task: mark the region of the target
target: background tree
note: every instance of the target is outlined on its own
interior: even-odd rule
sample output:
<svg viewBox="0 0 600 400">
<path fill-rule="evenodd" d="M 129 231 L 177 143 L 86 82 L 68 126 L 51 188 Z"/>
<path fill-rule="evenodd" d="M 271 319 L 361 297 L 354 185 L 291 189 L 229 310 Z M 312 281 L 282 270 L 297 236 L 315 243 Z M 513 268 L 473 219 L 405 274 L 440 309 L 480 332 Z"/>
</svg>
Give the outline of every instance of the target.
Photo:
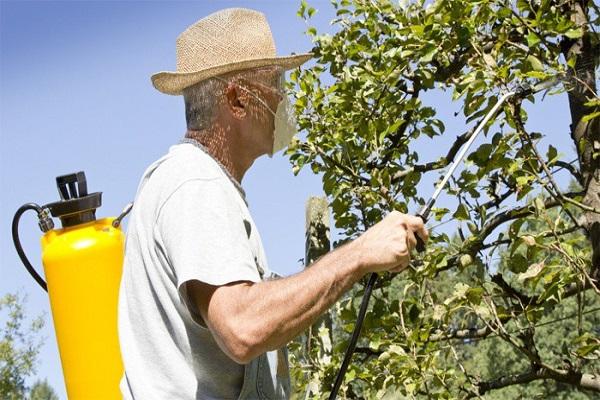
<svg viewBox="0 0 600 400">
<path fill-rule="evenodd" d="M 0 319 L 2 326 L 0 341 L 0 398 L 10 400 L 27 398 L 28 393 L 34 399 L 45 399 L 52 400 L 58 398 L 46 382 L 35 382 L 30 391 L 26 384 L 26 379 L 34 374 L 38 356 L 43 340 L 37 335 L 43 326 L 44 322 L 43 316 L 39 316 L 28 322 L 24 310 L 25 299 L 17 294 L 7 294 L 0 298 Z"/>
<path fill-rule="evenodd" d="M 42 381 L 38 380 L 32 386 L 30 391 L 29 400 L 59 400 L 58 396 L 52 387 L 48 383 L 46 379 Z"/>
<path fill-rule="evenodd" d="M 567 386 L 585 397 L 600 391 L 598 314 L 594 309 L 599 297 L 600 255 L 600 100 L 595 87 L 599 57 L 599 7 L 591 0 L 482 0 L 392 1 L 334 0 L 337 17 L 333 22 L 335 34 L 320 34 L 311 26 L 307 31 L 314 41 L 315 66 L 292 73 L 297 115 L 307 138 L 295 141 L 288 151 L 295 172 L 307 165 L 321 177 L 342 240 L 353 238 L 393 210 L 416 211 L 425 201 L 424 195 L 473 132 L 445 133 L 445 125 L 430 104 L 432 93 L 442 100 L 447 92 L 461 104 L 465 123 L 473 125 L 494 106 L 500 93 L 524 83 L 532 84 L 559 76 L 564 80 L 549 94 L 568 96 L 571 118 L 570 133 L 577 159 L 567 161 L 557 148 L 543 143 L 544 133 L 532 131 L 527 125 L 527 110 L 544 102 L 542 97 L 512 98 L 486 127 L 483 143 L 469 154 L 466 165 L 444 190 L 456 201 L 434 210 L 435 220 L 445 222 L 447 234 L 434 230 L 426 253 L 399 277 L 385 276 L 372 299 L 354 365 L 350 366 L 341 395 L 351 397 L 493 398 L 514 385 L 530 384 L 531 395 L 554 396 Z M 361 288 L 335 306 L 333 344 L 323 334 L 321 346 L 313 346 L 315 354 L 296 354 L 294 374 L 299 390 L 316 397 L 327 395 L 354 322 Z M 298 14 L 308 20 L 316 11 L 303 1 Z M 566 174 L 576 183 L 569 188 L 558 184 Z M 561 331 L 554 323 L 562 323 L 563 337 L 546 334 Z M 552 388 L 538 391 L 542 380 Z"/>
<path fill-rule="evenodd" d="M 534 339 L 541 358 L 551 363 L 560 365 L 571 362 L 572 355 L 568 353 L 572 342 L 585 332 L 597 335 L 600 331 L 600 297 L 592 292 L 583 292 L 580 299 L 572 297 L 564 299 L 558 307 L 552 307 L 535 325 Z M 479 378 L 488 381 L 498 380 L 504 375 L 517 374 L 528 367 L 526 359 L 508 343 L 501 338 L 489 336 L 485 340 L 463 341 L 461 345 L 455 347 L 463 360 L 467 370 L 480 372 Z M 590 399 L 597 395 L 581 391 L 575 386 L 554 380 L 541 380 L 522 385 L 490 391 L 486 398 L 493 399 L 519 398 L 528 399 Z M 526 290 L 523 284 L 527 274 L 513 274 L 507 264 L 508 255 L 506 250 L 501 256 L 498 268 L 499 272 L 507 279 L 509 284 L 520 291 Z M 561 238 L 565 242 L 579 243 L 587 240 L 579 230 Z M 600 370 L 600 363 L 595 356 L 585 360 L 586 369 L 596 371 Z M 541 258 L 547 263 L 555 261 L 553 252 L 545 252 Z M 525 227 L 532 231 L 539 230 L 536 225 Z M 520 328 L 511 324 L 512 332 Z M 555 216 L 555 211 L 549 213 Z"/>
</svg>

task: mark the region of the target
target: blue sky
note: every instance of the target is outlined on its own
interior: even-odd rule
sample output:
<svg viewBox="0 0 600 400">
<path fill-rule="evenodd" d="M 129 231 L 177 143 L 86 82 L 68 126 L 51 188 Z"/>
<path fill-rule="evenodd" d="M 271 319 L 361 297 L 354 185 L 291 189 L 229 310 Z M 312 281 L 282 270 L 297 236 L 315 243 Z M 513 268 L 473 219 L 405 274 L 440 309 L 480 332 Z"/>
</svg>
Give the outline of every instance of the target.
<svg viewBox="0 0 600 400">
<path fill-rule="evenodd" d="M 299 1 L 259 1 L 85 2 L 24 2 L 0 1 L 0 184 L 3 189 L 0 193 L 0 294 L 18 291 L 28 296 L 27 310 L 29 314 L 47 313 L 47 324 L 43 332 L 47 339 L 40 355 L 38 377 L 47 378 L 62 398 L 66 398 L 47 296 L 28 275 L 16 255 L 9 232 L 12 215 L 21 204 L 32 201 L 43 204 L 59 199 L 55 184 L 55 176 L 82 170 L 86 172 L 89 191 L 103 191 L 103 207 L 97 212 L 98 217 L 116 215 L 133 197 L 140 177 L 146 167 L 183 136 L 185 127 L 182 98 L 158 93 L 150 84 L 150 75 L 158 70 L 175 70 L 175 39 L 180 32 L 200 18 L 220 9 L 230 7 L 249 7 L 265 12 L 271 25 L 279 55 L 309 51 L 312 45 L 304 33 L 307 25 L 295 15 Z M 278 154 L 272 159 L 261 157 L 245 176 L 243 183 L 255 221 L 261 233 L 271 268 L 283 274 L 290 274 L 302 268 L 298 261 L 304 254 L 304 205 L 309 196 L 322 194 L 320 179 L 306 170 L 295 178 L 286 159 Z M 546 101 L 530 113 L 530 127 L 548 134 L 568 159 L 572 160 L 572 148 L 568 134 L 568 105 L 563 95 Z M 435 143 L 440 149 L 465 128 L 462 120 L 452 116 L 460 107 L 444 102 L 445 97 L 438 93 L 427 97 L 445 119 L 448 136 Z M 22 217 L 21 234 L 23 245 L 34 264 L 40 266 L 39 231 L 33 214 Z M 332 13 L 329 1 L 308 1 L 319 10 L 313 22 L 319 31 L 328 30 Z M 433 190 L 430 184 L 425 189 L 428 196 Z M 430 148 L 424 146 L 425 159 Z M 441 198 L 439 206 L 447 206 Z"/>
</svg>

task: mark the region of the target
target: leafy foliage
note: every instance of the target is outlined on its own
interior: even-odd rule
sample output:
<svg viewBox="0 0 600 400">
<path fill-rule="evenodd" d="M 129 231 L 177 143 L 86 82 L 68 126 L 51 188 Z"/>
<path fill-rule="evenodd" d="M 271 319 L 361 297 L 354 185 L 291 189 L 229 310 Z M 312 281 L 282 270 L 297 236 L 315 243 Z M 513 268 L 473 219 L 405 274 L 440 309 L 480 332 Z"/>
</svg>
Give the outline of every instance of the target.
<svg viewBox="0 0 600 400">
<path fill-rule="evenodd" d="M 443 189 L 456 203 L 434 209 L 435 221 L 452 221 L 454 234 L 434 232 L 424 255 L 399 277 L 386 276 L 374 295 L 354 364 L 349 368 L 342 395 L 351 398 L 466 398 L 482 396 L 507 386 L 544 379 L 593 391 L 584 374 L 597 374 L 600 340 L 597 315 L 587 314 L 600 293 L 596 281 L 589 236 L 580 216 L 599 213 L 583 196 L 590 191 L 582 169 L 587 136 L 577 140 L 578 161 L 568 161 L 552 144 L 540 149 L 544 133 L 527 131 L 527 108 L 536 106 L 533 95 L 523 99 L 514 97 L 502 107 L 496 121 L 486 123 L 484 142 L 469 153 L 463 170 Z M 474 124 L 490 111 L 503 91 L 512 90 L 519 84 L 536 84 L 558 75 L 571 77 L 549 94 L 570 96 L 584 85 L 586 124 L 597 119 L 600 102 L 594 88 L 580 77 L 595 71 L 598 64 L 598 13 L 592 1 L 502 1 L 482 0 L 392 1 L 333 0 L 335 34 L 319 34 L 313 26 L 306 31 L 314 40 L 315 65 L 291 74 L 300 128 L 307 133 L 303 140 L 297 139 L 287 150 L 295 172 L 307 166 L 320 175 L 342 240 L 354 238 L 392 210 L 407 212 L 425 204 L 421 189 L 441 175 L 473 132 L 449 133 L 430 99 L 447 95 L 460 104 L 465 124 Z M 298 390 L 316 398 L 327 395 L 353 327 L 362 290 L 358 289 L 334 307 L 334 343 L 326 343 L 329 336 L 323 331 L 312 354 L 304 354 L 296 347 L 294 376 Z M 574 308 L 577 316 L 567 322 L 570 334 L 554 342 L 545 342 L 541 324 Z M 509 354 L 510 366 L 503 371 L 482 368 L 483 361 L 492 350 Z M 553 176 L 566 171 L 575 183 L 565 191 Z M 298 14 L 308 21 L 316 11 L 303 1 Z M 584 42 L 586 51 L 573 51 L 574 44 Z"/>
<path fill-rule="evenodd" d="M 48 384 L 47 380 L 41 381 L 37 380 L 32 386 L 30 390 L 29 400 L 59 400 L 58 396 L 52 387 Z"/>
<path fill-rule="evenodd" d="M 2 319 L 5 320 L 0 339 L 0 399 L 24 399 L 29 391 L 24 380 L 35 372 L 35 363 L 43 341 L 35 336 L 43 328 L 44 321 L 42 316 L 35 318 L 26 326 L 26 317 L 23 306 L 25 299 L 15 294 L 6 294 L 0 300 L 0 311 L 2 311 Z"/>
</svg>

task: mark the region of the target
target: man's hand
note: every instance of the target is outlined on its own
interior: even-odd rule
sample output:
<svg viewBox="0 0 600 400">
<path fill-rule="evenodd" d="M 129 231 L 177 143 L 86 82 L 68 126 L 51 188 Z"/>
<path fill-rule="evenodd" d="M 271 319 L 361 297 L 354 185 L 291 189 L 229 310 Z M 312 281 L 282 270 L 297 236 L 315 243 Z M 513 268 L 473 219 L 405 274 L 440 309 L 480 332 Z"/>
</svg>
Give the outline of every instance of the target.
<svg viewBox="0 0 600 400">
<path fill-rule="evenodd" d="M 403 214 L 397 211 L 393 211 L 382 220 L 362 234 L 353 244 L 358 247 L 362 265 L 366 272 L 379 272 L 383 271 L 400 272 L 408 266 L 410 261 L 410 254 L 417 242 L 415 235 L 418 235 L 426 244 L 428 237 L 428 232 L 421 218 L 414 216 Z"/>
</svg>

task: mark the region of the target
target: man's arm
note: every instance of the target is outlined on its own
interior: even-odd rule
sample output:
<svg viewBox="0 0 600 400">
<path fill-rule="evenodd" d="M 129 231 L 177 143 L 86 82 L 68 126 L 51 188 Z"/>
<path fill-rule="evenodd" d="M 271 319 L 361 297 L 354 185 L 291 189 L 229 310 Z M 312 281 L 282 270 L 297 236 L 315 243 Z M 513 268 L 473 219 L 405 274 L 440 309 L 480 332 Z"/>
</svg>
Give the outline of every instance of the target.
<svg viewBox="0 0 600 400">
<path fill-rule="evenodd" d="M 411 250 L 416 243 L 413 231 L 426 240 L 427 233 L 420 218 L 393 212 L 382 221 L 370 229 L 357 239 L 322 257 L 309 268 L 293 276 L 277 280 L 257 283 L 237 282 L 222 286 L 212 286 L 196 280 L 186 283 L 188 296 L 194 303 L 222 350 L 236 362 L 244 364 L 263 353 L 283 346 L 307 328 L 366 273 L 389 270 L 398 271 L 408 266 Z"/>
</svg>

